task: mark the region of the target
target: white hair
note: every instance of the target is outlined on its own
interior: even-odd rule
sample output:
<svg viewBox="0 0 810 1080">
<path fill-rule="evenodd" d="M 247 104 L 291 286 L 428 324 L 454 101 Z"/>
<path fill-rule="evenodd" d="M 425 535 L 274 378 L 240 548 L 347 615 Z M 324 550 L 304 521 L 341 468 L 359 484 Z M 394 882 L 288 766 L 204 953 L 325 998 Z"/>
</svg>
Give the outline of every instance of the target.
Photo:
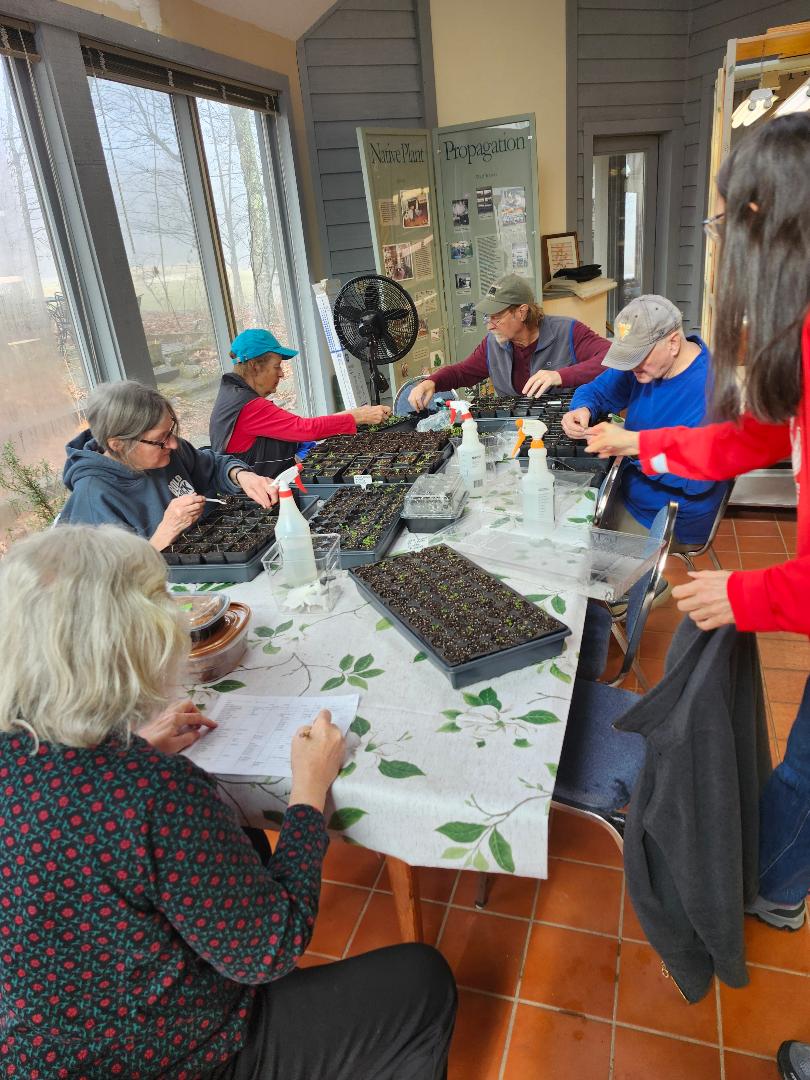
<svg viewBox="0 0 810 1080">
<path fill-rule="evenodd" d="M 124 381 L 101 383 L 90 394 L 85 407 L 85 411 L 90 429 L 101 449 L 131 467 L 129 456 L 145 432 L 159 425 L 167 414 L 176 425 L 177 416 L 170 402 L 157 390 L 134 381 Z M 116 440 L 120 445 L 117 451 L 110 446 L 111 440 Z"/>
<path fill-rule="evenodd" d="M 112 734 L 128 741 L 129 735 L 166 703 L 166 695 L 179 663 L 188 654 L 189 640 L 182 613 L 167 592 L 165 560 L 144 540 L 112 524 L 99 527 L 65 525 L 15 543 L 0 564 L 0 732 L 23 727 L 39 740 L 75 747 L 94 747 Z"/>
</svg>

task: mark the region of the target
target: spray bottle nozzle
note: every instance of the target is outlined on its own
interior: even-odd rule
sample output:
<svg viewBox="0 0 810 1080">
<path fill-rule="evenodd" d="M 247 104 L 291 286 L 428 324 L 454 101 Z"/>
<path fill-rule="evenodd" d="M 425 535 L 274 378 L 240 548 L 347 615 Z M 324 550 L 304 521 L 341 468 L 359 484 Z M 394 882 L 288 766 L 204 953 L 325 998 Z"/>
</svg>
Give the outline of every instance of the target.
<svg viewBox="0 0 810 1080">
<path fill-rule="evenodd" d="M 455 425 L 457 415 L 461 412 L 462 421 L 472 419 L 471 408 L 471 404 L 463 399 L 455 399 L 447 403 L 450 411 L 451 419 L 451 423 Z"/>
<path fill-rule="evenodd" d="M 278 485 L 280 496 L 291 495 L 290 486 L 293 483 L 301 492 L 306 493 L 307 491 L 300 478 L 300 473 L 303 467 L 300 463 L 296 464 L 279 474 L 275 479 Z"/>
<path fill-rule="evenodd" d="M 517 418 L 515 422 L 518 432 L 517 439 L 511 455 L 513 457 L 517 456 L 521 446 L 527 436 L 532 436 L 531 448 L 535 449 L 539 449 L 543 448 L 543 437 L 546 433 L 548 429 L 546 423 L 537 419 L 529 419 Z"/>
</svg>

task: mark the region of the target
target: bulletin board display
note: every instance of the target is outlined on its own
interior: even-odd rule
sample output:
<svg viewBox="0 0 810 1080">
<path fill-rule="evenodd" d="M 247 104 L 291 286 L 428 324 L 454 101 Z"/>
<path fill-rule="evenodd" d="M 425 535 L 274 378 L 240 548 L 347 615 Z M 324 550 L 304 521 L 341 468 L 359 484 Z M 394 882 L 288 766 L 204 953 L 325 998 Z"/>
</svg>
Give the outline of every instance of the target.
<svg viewBox="0 0 810 1080">
<path fill-rule="evenodd" d="M 457 361 L 469 355 L 485 335 L 486 325 L 474 307 L 495 280 L 508 273 L 523 275 L 531 283 L 536 297 L 542 294 L 538 197 L 538 157 L 534 113 L 434 129 L 433 135 L 434 169 L 436 175 L 450 355 Z"/>
<path fill-rule="evenodd" d="M 413 350 L 389 368 L 389 378 L 394 390 L 411 377 L 427 374 L 448 361 L 448 342 L 437 213 L 438 209 L 433 172 L 431 132 L 423 129 L 374 129 L 358 127 L 357 132 L 377 272 L 399 282 L 413 298 L 419 318 L 419 331 Z"/>
</svg>

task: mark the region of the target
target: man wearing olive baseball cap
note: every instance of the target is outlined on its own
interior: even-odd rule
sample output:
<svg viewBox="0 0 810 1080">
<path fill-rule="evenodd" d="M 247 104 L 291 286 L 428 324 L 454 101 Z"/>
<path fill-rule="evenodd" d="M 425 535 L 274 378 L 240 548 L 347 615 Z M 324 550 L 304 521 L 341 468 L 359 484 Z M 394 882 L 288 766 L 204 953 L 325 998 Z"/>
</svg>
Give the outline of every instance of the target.
<svg viewBox="0 0 810 1080">
<path fill-rule="evenodd" d="M 681 311 L 664 296 L 643 295 L 629 302 L 617 315 L 614 324 L 615 337 L 602 363 L 606 370 L 596 380 L 578 389 L 562 422 L 565 432 L 574 438 L 586 438 L 588 429 L 597 417 L 626 411 L 625 428 L 633 431 L 680 425 L 696 428 L 705 422 L 710 361 L 708 348 L 697 335 L 684 336 Z M 645 475 L 637 461 L 628 461 L 622 473 L 621 494 L 608 526 L 624 532 L 647 533 L 657 512 L 671 500 L 678 502 L 674 549 L 688 550 L 702 545 L 709 536 L 726 484 L 682 479 L 671 474 Z"/>
<path fill-rule="evenodd" d="M 488 331 L 482 341 L 466 359 L 456 364 L 440 368 L 414 387 L 409 397 L 412 408 L 419 410 L 428 406 L 435 392 L 475 385 L 490 377 L 498 395 L 505 396 L 520 394 L 537 397 L 553 386 L 575 387 L 596 377 L 601 371 L 601 363 L 610 343 L 577 320 L 568 317 L 545 315 L 535 299 L 530 282 L 518 274 L 509 274 L 491 284 L 475 308 L 473 321 L 464 323 L 465 328 L 476 334 L 483 323 Z M 468 304 L 460 305 L 468 316 Z"/>
</svg>

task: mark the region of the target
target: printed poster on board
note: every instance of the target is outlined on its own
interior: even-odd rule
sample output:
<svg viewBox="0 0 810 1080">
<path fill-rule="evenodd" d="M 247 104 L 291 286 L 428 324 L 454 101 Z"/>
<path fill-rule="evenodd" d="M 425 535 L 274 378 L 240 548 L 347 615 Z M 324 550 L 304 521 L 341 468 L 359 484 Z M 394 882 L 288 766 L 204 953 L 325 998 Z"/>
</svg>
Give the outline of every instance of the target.
<svg viewBox="0 0 810 1080">
<path fill-rule="evenodd" d="M 444 363 L 447 352 L 447 325 L 442 276 L 442 262 L 438 232 L 438 213 L 433 175 L 431 133 L 425 130 L 386 130 L 358 128 L 357 132 L 377 271 L 401 284 L 413 299 L 419 318 L 419 332 L 414 346 L 408 355 L 389 368 L 388 377 L 394 391 L 408 378 L 426 374 Z"/>
</svg>

